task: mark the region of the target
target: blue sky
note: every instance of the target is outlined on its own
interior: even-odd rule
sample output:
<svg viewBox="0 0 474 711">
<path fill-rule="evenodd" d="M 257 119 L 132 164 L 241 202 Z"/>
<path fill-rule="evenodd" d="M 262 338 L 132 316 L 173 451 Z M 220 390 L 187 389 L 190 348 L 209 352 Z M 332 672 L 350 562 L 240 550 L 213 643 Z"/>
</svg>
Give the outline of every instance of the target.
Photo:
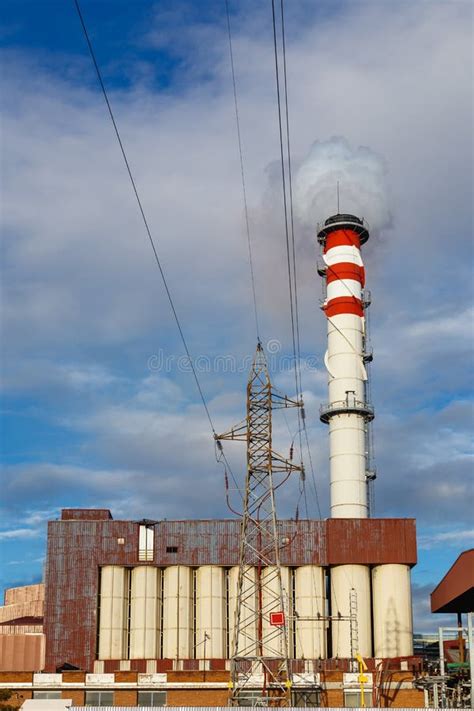
<svg viewBox="0 0 474 711">
<path fill-rule="evenodd" d="M 179 367 L 182 349 L 138 214 L 72 2 L 5 1 L 2 8 L 3 158 L 3 424 L 2 565 L 0 584 L 6 586 L 40 580 L 47 522 L 66 506 L 108 506 L 116 518 L 226 516 L 221 467 L 216 463 L 208 427 L 190 374 Z M 391 218 L 375 230 L 363 253 L 373 300 L 370 317 L 373 347 L 372 392 L 377 415 L 374 430 L 378 476 L 375 496 L 377 516 L 416 516 L 418 523 L 420 562 L 413 572 L 416 630 L 430 630 L 439 624 L 427 614 L 428 593 L 463 549 L 473 545 L 472 392 L 472 121 L 471 2 L 306 2 L 287 2 L 289 90 L 295 175 L 302 168 L 314 142 L 342 141 L 355 152 L 363 145 L 385 166 L 384 194 Z M 192 354 L 201 359 L 201 380 L 218 430 L 243 417 L 246 358 L 255 345 L 224 9 L 224 2 L 139 2 L 83 0 L 82 8 Z M 292 395 L 292 375 L 281 362 L 291 346 L 285 279 L 285 253 L 277 164 L 279 153 L 274 86 L 270 3 L 231 2 L 236 72 L 263 341 L 279 341 L 273 365 L 275 382 Z M 297 218 L 296 231 L 303 356 L 311 360 L 303 379 L 311 445 L 323 515 L 328 515 L 327 430 L 318 421 L 318 404 L 326 399 L 325 322 L 317 304 L 322 295 L 314 267 L 317 256 L 313 224 Z M 283 452 L 296 423 L 276 420 L 276 439 Z M 281 502 L 282 515 L 293 515 L 296 486 L 291 484 Z M 243 472 L 242 453 L 236 447 L 228 452 L 236 472 Z M 236 372 L 226 372 L 215 358 L 236 357 Z M 316 515 L 316 503 L 310 494 L 310 515 Z"/>
</svg>

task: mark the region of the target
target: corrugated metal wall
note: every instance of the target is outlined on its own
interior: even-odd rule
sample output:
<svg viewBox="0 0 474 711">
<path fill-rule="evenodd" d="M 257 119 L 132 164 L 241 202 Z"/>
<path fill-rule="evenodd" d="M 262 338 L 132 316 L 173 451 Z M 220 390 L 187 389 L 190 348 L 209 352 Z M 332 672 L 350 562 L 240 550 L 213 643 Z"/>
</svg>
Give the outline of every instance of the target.
<svg viewBox="0 0 474 711">
<path fill-rule="evenodd" d="M 9 671 L 13 669 L 19 671 L 31 671 L 35 672 L 39 671 L 44 667 L 45 649 L 45 639 L 43 634 L 12 634 L 10 635 L 0 635 L 0 671 Z"/>
<path fill-rule="evenodd" d="M 145 564 L 138 559 L 139 523 L 130 521 L 112 521 L 103 509 L 98 512 L 98 520 L 91 520 L 95 512 L 87 510 L 87 521 L 81 512 L 67 510 L 64 520 L 49 522 L 46 574 L 45 632 L 47 640 L 46 657 L 46 671 L 52 671 L 65 662 L 91 671 L 96 654 L 99 583 L 99 567 L 106 565 L 133 566 Z M 416 545 L 415 522 L 411 519 L 362 519 L 356 520 L 332 519 L 327 521 L 315 520 L 283 521 L 279 523 L 282 546 L 281 563 L 285 566 L 296 567 L 309 564 L 325 566 L 348 563 L 372 564 L 387 563 L 400 563 L 411 565 L 416 562 Z M 148 564 L 164 567 L 175 565 L 195 566 L 206 565 L 234 566 L 238 564 L 240 522 L 236 520 L 210 520 L 206 521 L 163 521 L 155 523 L 155 541 L 154 558 Z"/>
</svg>

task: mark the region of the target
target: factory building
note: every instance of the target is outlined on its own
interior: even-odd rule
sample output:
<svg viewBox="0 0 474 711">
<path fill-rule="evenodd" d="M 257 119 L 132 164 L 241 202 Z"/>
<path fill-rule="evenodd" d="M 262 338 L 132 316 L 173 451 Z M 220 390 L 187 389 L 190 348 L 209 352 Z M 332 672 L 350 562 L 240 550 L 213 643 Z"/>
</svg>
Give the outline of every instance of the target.
<svg viewBox="0 0 474 711">
<path fill-rule="evenodd" d="M 275 545 L 262 566 L 242 558 L 241 520 L 115 520 L 107 509 L 63 509 L 60 520 L 48 522 L 44 631 L 46 641 L 44 675 L 32 675 L 22 692 L 34 695 L 43 680 L 43 692 L 59 696 L 73 691 L 77 706 L 96 695 L 116 704 L 134 704 L 149 692 L 157 705 L 226 705 L 229 699 L 239 705 L 271 705 L 271 693 L 252 658 L 256 659 L 274 684 L 290 689 L 283 705 L 318 706 L 423 706 L 423 693 L 413 684 L 420 671 L 420 660 L 413 656 L 413 638 L 410 570 L 416 563 L 416 535 L 414 519 L 379 519 L 371 517 L 369 488 L 376 477 L 370 453 L 370 424 L 375 415 L 369 397 L 367 366 L 371 359 L 365 315 L 369 302 L 360 247 L 370 238 L 366 224 L 356 216 L 339 214 L 327 219 L 318 234 L 323 259 L 317 270 L 324 280 L 323 310 L 327 319 L 328 343 L 324 360 L 328 374 L 329 401 L 321 406 L 320 418 L 329 428 L 330 456 L 330 518 L 326 520 L 276 520 Z M 245 646 L 245 685 L 241 696 L 228 693 L 236 679 L 235 650 Z M 280 651 L 267 645 L 273 638 L 285 643 Z M 272 634 L 271 627 L 283 626 L 284 634 Z M 281 678 L 281 659 L 285 658 L 285 679 Z M 253 434 L 247 431 L 248 450 Z"/>
<path fill-rule="evenodd" d="M 16 670 L 21 671 L 38 671 L 44 668 L 45 658 L 45 638 L 43 632 L 44 600 L 45 595 L 44 584 L 37 584 L 12 588 L 5 590 L 4 605 L 0 606 L 0 671 Z"/>
<path fill-rule="evenodd" d="M 223 669 L 232 645 L 237 567 L 239 556 L 239 520 L 114 522 L 108 510 L 67 510 L 62 511 L 61 520 L 49 522 L 46 579 L 47 591 L 45 609 L 46 671 L 52 672 L 66 663 L 88 671 L 106 672 L 115 670 L 158 671 L 169 668 L 169 660 L 181 660 L 188 669 L 197 668 L 196 660 L 206 660 Z M 416 562 L 415 524 L 412 519 L 332 519 L 327 520 L 280 521 L 281 539 L 287 542 L 280 552 L 290 624 L 290 657 L 297 660 L 351 659 L 351 651 L 341 655 L 341 638 L 350 640 L 351 620 L 341 619 L 333 629 L 324 620 L 331 605 L 331 615 L 344 617 L 345 600 L 342 591 L 337 600 L 330 594 L 332 573 L 348 566 L 372 568 L 375 585 L 367 587 L 368 612 L 362 623 L 368 631 L 363 654 L 367 657 L 408 657 L 412 655 L 411 606 L 400 605 L 394 588 L 380 589 L 376 577 L 389 577 L 394 569 L 409 570 Z"/>
<path fill-rule="evenodd" d="M 76 705 L 92 702 L 120 705 L 152 702 L 156 705 L 227 705 L 229 678 L 229 651 L 234 630 L 235 584 L 239 554 L 239 520 L 180 521 L 115 521 L 108 510 L 64 509 L 59 520 L 49 522 L 44 617 L 46 646 L 45 673 L 0 674 L 0 688 L 14 688 L 20 698 L 73 698 Z M 331 594 L 331 572 L 346 566 L 363 566 L 372 571 L 413 566 L 416 562 L 415 522 L 411 519 L 367 519 L 283 520 L 278 523 L 282 541 L 281 563 L 286 587 L 294 697 L 302 705 L 340 706 L 360 697 L 360 685 L 350 657 L 337 656 L 340 644 L 328 622 L 317 618 L 340 613 Z M 376 585 L 369 585 L 369 648 L 365 659 L 368 667 L 366 693 L 371 698 L 382 692 L 387 696 L 377 697 L 380 706 L 396 698 L 398 706 L 422 706 L 423 694 L 414 688 L 413 679 L 421 665 L 412 655 L 411 615 L 386 598 L 395 590 L 380 592 Z M 374 612 L 387 604 L 393 612 L 382 626 Z M 373 647 L 380 650 L 385 645 L 386 654 L 373 654 Z M 351 621 L 341 619 L 338 625 L 351 627 Z M 384 686 L 375 687 L 384 674 Z"/>
</svg>

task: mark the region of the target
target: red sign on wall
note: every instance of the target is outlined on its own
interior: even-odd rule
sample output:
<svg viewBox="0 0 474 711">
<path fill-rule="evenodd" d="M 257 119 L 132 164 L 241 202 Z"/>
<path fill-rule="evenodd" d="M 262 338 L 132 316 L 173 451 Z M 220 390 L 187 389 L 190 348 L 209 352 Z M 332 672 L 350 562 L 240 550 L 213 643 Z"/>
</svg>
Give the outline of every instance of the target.
<svg viewBox="0 0 474 711">
<path fill-rule="evenodd" d="M 282 612 L 274 612 L 270 613 L 270 625 L 277 626 L 283 626 L 285 623 L 285 617 L 284 612 L 280 611 Z"/>
</svg>

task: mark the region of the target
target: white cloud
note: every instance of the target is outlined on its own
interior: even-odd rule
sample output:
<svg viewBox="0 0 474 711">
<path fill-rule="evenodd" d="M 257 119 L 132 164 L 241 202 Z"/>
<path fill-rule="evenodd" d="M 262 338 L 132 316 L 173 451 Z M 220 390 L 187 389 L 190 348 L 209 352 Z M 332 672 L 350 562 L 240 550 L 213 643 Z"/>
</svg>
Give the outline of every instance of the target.
<svg viewBox="0 0 474 711">
<path fill-rule="evenodd" d="M 37 531 L 33 529 L 25 528 L 16 529 L 6 530 L 0 531 L 0 540 L 15 540 L 33 538 L 37 536 Z"/>
<path fill-rule="evenodd" d="M 440 545 L 445 546 L 451 546 L 459 550 L 474 545 L 474 528 L 463 529 L 435 532 L 426 536 L 420 536 L 418 542 L 419 547 L 428 550 Z"/>
<path fill-rule="evenodd" d="M 125 515 L 179 516 L 224 513 L 222 470 L 214 463 L 212 440 L 189 373 L 150 373 L 147 364 L 150 354 L 181 355 L 181 348 L 100 94 L 84 85 L 84 64 L 71 60 L 61 77 L 17 51 L 4 72 L 4 354 L 6 380 L 11 393 L 29 393 L 46 419 L 74 434 L 79 444 L 41 453 L 41 460 L 11 466 L 5 492 L 11 506 L 42 509 L 85 501 L 100 502 Z M 469 3 L 399 3 L 357 2 L 317 14 L 313 2 L 288 5 L 288 70 L 294 168 L 301 164 L 314 142 L 342 135 L 356 153 L 359 145 L 382 157 L 387 169 L 387 204 L 394 223 L 364 247 L 368 284 L 373 294 L 375 440 L 379 474 L 376 484 L 376 513 L 465 522 L 473 514 L 470 504 L 466 390 L 469 375 L 470 219 L 472 116 Z M 110 90 L 110 96 L 192 354 L 245 356 L 254 349 L 254 332 L 227 48 L 222 27 L 196 27 L 181 35 L 179 18 L 168 17 L 166 35 L 157 35 L 163 16 L 135 41 L 168 48 L 168 38 L 179 38 L 176 82 L 163 92 L 146 83 L 147 68 L 126 67 L 140 77 L 129 89 Z M 290 338 L 271 39 L 265 14 L 241 13 L 233 18 L 239 101 L 262 336 L 280 339 L 287 354 Z M 296 223 L 302 353 L 324 355 L 326 322 L 319 310 L 314 226 Z M 200 376 L 218 430 L 224 430 L 243 417 L 245 375 L 211 371 Z M 318 405 L 327 396 L 323 369 L 305 369 L 303 383 L 316 473 L 327 505 L 327 431 L 318 421 Z M 290 434 L 284 423 L 277 424 L 277 447 L 287 449 Z M 292 395 L 292 372 L 277 373 L 276 383 Z M 243 452 L 228 448 L 237 472 L 243 472 Z"/>
</svg>

